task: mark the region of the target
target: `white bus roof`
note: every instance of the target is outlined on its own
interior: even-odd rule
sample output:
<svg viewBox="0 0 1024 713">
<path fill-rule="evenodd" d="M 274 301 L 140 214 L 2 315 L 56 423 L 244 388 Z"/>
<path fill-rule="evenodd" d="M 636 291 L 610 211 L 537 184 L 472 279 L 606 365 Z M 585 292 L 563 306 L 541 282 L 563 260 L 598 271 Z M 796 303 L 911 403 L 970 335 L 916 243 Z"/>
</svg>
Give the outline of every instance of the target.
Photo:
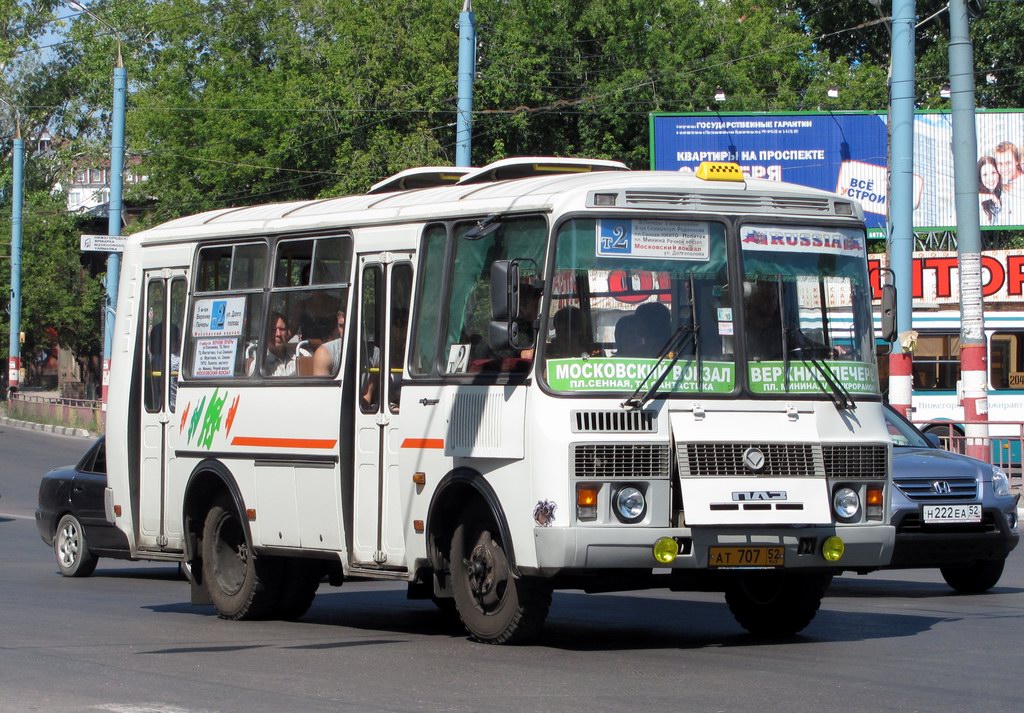
<svg viewBox="0 0 1024 713">
<path fill-rule="evenodd" d="M 618 162 L 535 158 L 502 161 L 464 175 L 457 184 L 414 189 L 410 188 L 342 197 L 220 209 L 176 219 L 131 236 L 144 243 L 185 241 L 223 236 L 260 235 L 390 223 L 419 222 L 438 218 L 516 212 L 544 212 L 557 208 L 586 207 L 592 193 L 617 194 L 612 209 L 682 210 L 784 216 L 788 214 L 850 217 L 836 212 L 835 203 L 852 206 L 853 216 L 862 216 L 860 205 L 832 193 L 784 183 L 753 179 L 741 181 L 710 181 L 673 171 L 630 171 Z M 503 167 L 515 173 L 525 163 L 550 166 L 559 161 L 571 171 L 565 174 L 552 169 L 514 180 L 475 182 L 480 175 L 503 176 Z M 579 172 L 571 168 L 598 165 L 596 169 Z M 403 175 L 399 174 L 375 185 L 381 186 Z M 414 175 L 415 169 L 402 174 Z"/>
</svg>

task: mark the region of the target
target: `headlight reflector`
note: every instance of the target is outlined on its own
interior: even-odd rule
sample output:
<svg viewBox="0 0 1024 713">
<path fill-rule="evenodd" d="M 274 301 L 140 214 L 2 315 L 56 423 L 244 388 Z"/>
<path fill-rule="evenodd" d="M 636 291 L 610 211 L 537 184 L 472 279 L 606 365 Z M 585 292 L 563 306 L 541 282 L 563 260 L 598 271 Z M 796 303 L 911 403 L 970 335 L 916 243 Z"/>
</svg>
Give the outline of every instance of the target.
<svg viewBox="0 0 1024 713">
<path fill-rule="evenodd" d="M 858 495 L 852 488 L 846 487 L 841 487 L 834 492 L 833 503 L 834 510 L 838 518 L 845 520 L 849 520 L 855 517 L 859 513 L 860 507 L 860 499 Z"/>
<path fill-rule="evenodd" d="M 618 490 L 614 498 L 614 511 L 619 520 L 625 523 L 629 523 L 636 522 L 643 518 L 646 510 L 646 502 L 643 494 L 637 487 L 627 486 Z"/>
</svg>

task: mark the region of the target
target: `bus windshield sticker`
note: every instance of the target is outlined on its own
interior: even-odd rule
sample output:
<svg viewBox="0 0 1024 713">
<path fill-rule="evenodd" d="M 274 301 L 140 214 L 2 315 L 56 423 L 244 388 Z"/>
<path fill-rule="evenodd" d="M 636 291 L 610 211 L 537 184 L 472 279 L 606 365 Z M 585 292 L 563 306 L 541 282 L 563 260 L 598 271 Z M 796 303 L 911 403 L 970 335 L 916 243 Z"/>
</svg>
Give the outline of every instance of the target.
<svg viewBox="0 0 1024 713">
<path fill-rule="evenodd" d="M 554 391 L 635 391 L 648 375 L 656 363 L 657 359 L 632 358 L 579 359 L 548 359 L 547 364 L 547 381 Z M 733 362 L 711 361 L 703 360 L 700 365 L 702 378 L 698 381 L 697 364 L 692 361 L 679 361 L 671 365 L 671 370 L 660 388 L 659 392 L 682 392 L 729 393 L 733 391 L 735 380 L 735 366 Z M 654 374 L 650 380 L 656 380 L 661 374 Z"/>
<path fill-rule="evenodd" d="M 603 257 L 646 259 L 650 258 L 707 262 L 710 258 L 710 227 L 708 223 L 698 222 L 689 223 L 672 220 L 661 220 L 647 219 L 643 220 L 599 219 L 596 224 L 596 256 Z"/>
<path fill-rule="evenodd" d="M 234 375 L 234 366 L 236 358 L 238 339 L 234 338 L 206 338 L 196 340 L 192 376 L 198 378 L 230 377 Z"/>
<path fill-rule="evenodd" d="M 877 370 L 873 365 L 861 362 L 839 361 L 828 360 L 825 363 L 849 392 L 856 394 L 878 394 L 878 385 Z M 748 365 L 748 374 L 751 391 L 758 394 L 787 392 L 783 361 L 766 361 Z M 822 377 L 819 371 L 809 364 L 791 362 L 789 366 L 788 393 L 820 393 L 828 390 L 828 385 Z"/>
<path fill-rule="evenodd" d="M 245 315 L 245 309 L 246 297 L 212 298 L 197 300 L 193 319 L 192 332 L 192 337 L 238 337 L 242 335 Z"/>
<path fill-rule="evenodd" d="M 812 252 L 857 257 L 866 255 L 865 241 L 862 233 L 856 231 L 801 228 L 784 228 L 760 226 L 745 226 L 741 228 L 740 240 L 743 250 L 797 253 Z"/>
<path fill-rule="evenodd" d="M 470 344 L 453 344 L 450 348 L 445 373 L 452 374 L 462 374 L 468 371 L 470 348 Z"/>
</svg>

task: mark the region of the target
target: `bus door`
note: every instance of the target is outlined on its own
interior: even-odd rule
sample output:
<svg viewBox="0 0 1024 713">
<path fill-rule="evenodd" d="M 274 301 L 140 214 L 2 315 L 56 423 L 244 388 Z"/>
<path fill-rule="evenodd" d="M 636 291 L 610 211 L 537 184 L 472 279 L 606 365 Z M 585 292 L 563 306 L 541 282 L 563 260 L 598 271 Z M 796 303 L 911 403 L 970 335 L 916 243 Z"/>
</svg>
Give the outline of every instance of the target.
<svg viewBox="0 0 1024 713">
<path fill-rule="evenodd" d="M 168 517 L 165 508 L 169 491 L 168 469 L 177 443 L 178 424 L 175 419 L 176 400 L 187 287 L 184 269 L 145 271 L 144 278 L 145 300 L 143 316 L 142 348 L 137 360 L 141 373 L 140 442 L 139 516 L 137 520 L 137 540 L 139 548 L 145 550 L 182 549 L 180 517 Z"/>
<path fill-rule="evenodd" d="M 400 448 L 402 441 L 401 416 L 401 392 L 413 277 L 411 253 L 362 254 L 358 258 L 358 270 L 357 371 L 358 377 L 355 412 L 355 450 L 352 560 L 354 564 L 375 567 L 405 567 L 404 523 L 401 511 L 401 483 L 398 470 Z"/>
</svg>

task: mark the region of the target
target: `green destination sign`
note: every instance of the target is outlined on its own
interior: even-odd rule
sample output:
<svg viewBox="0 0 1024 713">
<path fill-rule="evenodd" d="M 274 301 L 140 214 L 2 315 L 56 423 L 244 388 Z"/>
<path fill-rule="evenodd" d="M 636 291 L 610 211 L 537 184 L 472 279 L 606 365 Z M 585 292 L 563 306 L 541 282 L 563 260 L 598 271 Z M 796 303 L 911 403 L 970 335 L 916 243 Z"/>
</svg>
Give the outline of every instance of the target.
<svg viewBox="0 0 1024 713">
<path fill-rule="evenodd" d="M 826 361 L 825 363 L 838 381 L 854 394 L 878 394 L 877 370 L 873 365 L 861 362 L 839 361 Z M 781 361 L 769 361 L 748 365 L 748 373 L 751 391 L 760 394 L 780 392 L 787 392 L 784 376 L 785 363 Z M 828 385 L 824 377 L 813 364 L 801 361 L 790 361 L 789 366 L 789 376 L 788 393 L 820 393 L 829 391 Z"/>
<path fill-rule="evenodd" d="M 655 374 L 650 374 L 658 360 L 638 358 L 598 358 L 551 359 L 547 361 L 547 380 L 552 389 L 558 391 L 634 391 L 649 374 L 646 386 L 653 385 L 669 362 L 665 361 Z M 735 366 L 734 362 L 712 361 L 701 361 L 701 378 L 698 386 L 698 369 L 695 361 L 679 361 L 673 365 L 659 390 L 665 392 L 730 393 L 735 386 Z"/>
</svg>

